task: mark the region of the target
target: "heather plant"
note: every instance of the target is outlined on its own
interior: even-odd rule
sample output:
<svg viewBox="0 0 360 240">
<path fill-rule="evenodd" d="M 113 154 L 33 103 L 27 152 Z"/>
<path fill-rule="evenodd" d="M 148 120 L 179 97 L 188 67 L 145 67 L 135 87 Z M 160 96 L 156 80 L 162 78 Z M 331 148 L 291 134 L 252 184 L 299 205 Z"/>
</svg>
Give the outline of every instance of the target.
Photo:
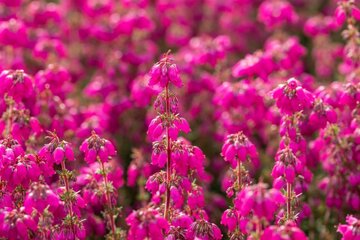
<svg viewBox="0 0 360 240">
<path fill-rule="evenodd" d="M 201 239 L 221 239 L 221 233 L 218 227 L 214 224 L 209 222 L 207 213 L 203 210 L 204 204 L 204 192 L 203 187 L 199 184 L 201 179 L 206 179 L 206 174 L 204 170 L 204 166 L 205 157 L 202 152 L 198 147 L 192 145 L 185 139 L 178 137 L 180 131 L 187 133 L 191 130 L 185 119 L 179 116 L 178 100 L 175 95 L 170 89 L 171 84 L 177 87 L 182 87 L 180 76 L 176 65 L 168 52 L 162 57 L 160 61 L 153 66 L 149 74 L 150 78 L 149 83 L 150 86 L 157 84 L 164 89 L 157 97 L 154 105 L 157 115 L 149 124 L 148 135 L 153 142 L 153 150 L 151 156 L 151 164 L 163 169 L 165 166 L 165 171 L 160 170 L 149 177 L 145 187 L 152 195 L 150 203 L 144 207 L 134 212 L 127 218 L 127 222 L 130 227 L 129 239 L 138 239 L 138 233 L 144 224 L 150 221 L 154 224 L 161 224 L 162 228 L 155 231 L 151 229 L 142 230 L 141 236 L 156 239 L 176 239 L 181 238 L 192 239 L 196 238 Z M 147 215 L 151 216 L 151 212 L 159 217 L 143 218 L 142 215 Z"/>
<path fill-rule="evenodd" d="M 83 226 L 81 218 L 80 209 L 84 205 L 83 200 L 70 186 L 70 180 L 74 178 L 74 173 L 66 168 L 66 160 L 70 161 L 74 161 L 74 154 L 71 148 L 69 143 L 65 141 L 61 141 L 55 133 L 49 132 L 49 137 L 50 142 L 43 147 L 39 152 L 40 157 L 44 159 L 46 162 L 61 165 L 61 169 L 58 173 L 63 186 L 58 189 L 58 193 L 61 201 L 63 201 L 63 204 L 66 210 L 66 214 L 55 235 L 62 239 L 72 238 L 85 239 L 85 230 Z M 55 194 L 54 198 L 58 196 Z M 58 201 L 58 199 L 54 199 Z M 44 210 L 45 208 L 41 209 Z"/>
<path fill-rule="evenodd" d="M 228 175 L 230 175 L 228 185 L 226 191 L 228 197 L 234 197 L 234 208 L 227 209 L 222 216 L 221 223 L 228 228 L 229 236 L 231 238 L 240 238 L 248 233 L 247 230 L 248 215 L 249 211 L 244 209 L 240 202 L 247 202 L 241 200 L 245 190 L 245 187 L 251 183 L 249 174 L 245 167 L 244 163 L 248 162 L 248 161 L 252 163 L 258 161 L 258 156 L 255 147 L 241 131 L 235 134 L 228 135 L 226 140 L 223 146 L 221 155 L 224 157 L 224 160 L 230 163 L 231 169 Z"/>
<path fill-rule="evenodd" d="M 359 32 L 360 4 L 359 0 L 177 0 L 173 1 L 123 0 L 0 0 L 0 239 L 70 239 L 146 239 L 189 240 L 244 239 L 253 240 L 276 239 L 359 239 L 360 185 L 359 119 L 360 103 L 360 36 Z"/>
<path fill-rule="evenodd" d="M 116 218 L 119 213 L 119 209 L 113 205 L 117 203 L 113 199 L 116 194 L 116 189 L 113 183 L 109 179 L 109 170 L 105 165 L 109 160 L 113 156 L 116 154 L 115 148 L 109 140 L 100 137 L 94 132 L 92 132 L 92 135 L 88 138 L 81 144 L 80 149 L 85 155 L 85 160 L 88 164 L 92 164 L 98 161 L 97 171 L 102 177 L 99 184 L 97 191 L 101 191 L 96 194 L 101 194 L 104 196 L 100 196 L 104 199 L 105 207 L 104 214 L 107 221 L 107 225 L 111 232 L 105 237 L 108 239 L 120 239 L 122 234 L 120 230 L 116 225 Z"/>
</svg>

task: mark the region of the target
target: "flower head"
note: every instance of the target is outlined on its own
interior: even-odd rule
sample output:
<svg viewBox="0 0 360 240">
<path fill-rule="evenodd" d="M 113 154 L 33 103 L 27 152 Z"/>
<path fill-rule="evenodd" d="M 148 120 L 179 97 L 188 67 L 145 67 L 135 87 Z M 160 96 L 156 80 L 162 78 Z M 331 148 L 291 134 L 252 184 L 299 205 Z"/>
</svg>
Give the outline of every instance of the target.
<svg viewBox="0 0 360 240">
<path fill-rule="evenodd" d="M 286 224 L 278 226 L 270 226 L 266 228 L 260 239 L 262 240 L 273 239 L 291 239 L 302 240 L 306 240 L 308 239 L 305 234 L 302 230 L 298 228 L 294 222 L 288 221 Z"/>
<path fill-rule="evenodd" d="M 169 228 L 169 224 L 163 216 L 156 209 L 150 208 L 144 208 L 133 212 L 127 217 L 126 222 L 130 227 L 128 235 L 128 240 L 137 240 L 149 238 L 151 239 L 158 240 L 164 239 L 165 234 Z"/>
<path fill-rule="evenodd" d="M 18 209 L 17 208 L 13 209 L 7 208 L 3 209 L 0 213 L 0 237 L 8 239 L 16 239 L 20 238 L 26 240 L 31 239 L 29 233 L 32 231 L 36 231 L 37 225 L 31 215 L 25 213 L 25 209 L 26 208 L 22 207 Z"/>
<path fill-rule="evenodd" d="M 55 132 L 48 132 L 49 136 L 48 135 L 48 139 L 50 139 L 50 142 L 40 149 L 39 154 L 42 158 L 46 159 L 49 162 L 54 162 L 59 165 L 62 161 L 66 159 L 70 161 L 74 161 L 74 155 L 73 151 L 68 142 L 59 139 Z"/>
<path fill-rule="evenodd" d="M 346 223 L 348 224 L 342 224 L 338 226 L 337 230 L 342 236 L 341 240 L 356 240 L 360 239 L 360 220 L 359 220 L 355 217 L 350 215 L 346 217 Z"/>
<path fill-rule="evenodd" d="M 273 189 L 268 190 L 266 184 L 260 183 L 259 184 L 246 187 L 238 194 L 234 202 L 236 209 L 238 209 L 241 216 L 247 216 L 252 213 L 253 214 L 260 218 L 264 218 L 270 221 L 274 219 L 274 213 L 278 210 L 279 206 L 285 202 L 285 198 L 279 190 Z"/>
<path fill-rule="evenodd" d="M 220 229 L 214 224 L 209 222 L 204 219 L 199 219 L 192 223 L 189 228 L 188 231 L 187 235 L 187 239 L 212 240 L 219 240 L 223 237 L 222 236 Z"/>
<path fill-rule="evenodd" d="M 170 57 L 168 53 L 162 57 L 160 61 L 155 64 L 152 68 L 150 72 L 150 76 L 149 85 L 152 86 L 158 84 L 162 87 L 166 87 L 169 83 L 171 83 L 178 87 L 182 87 L 182 83 L 181 80 L 179 76 L 179 72 L 177 66 L 173 63 L 173 59 Z"/>
<path fill-rule="evenodd" d="M 276 101 L 277 106 L 283 113 L 287 114 L 291 114 L 311 107 L 313 103 L 314 99 L 313 95 L 308 91 L 300 86 L 299 81 L 294 78 L 290 78 L 285 84 L 280 84 L 277 88 L 272 91 L 272 96 Z"/>
<path fill-rule="evenodd" d="M 223 144 L 222 151 L 222 155 L 226 161 L 230 162 L 231 166 L 234 168 L 237 166 L 237 162 L 238 158 L 241 162 L 245 162 L 249 159 L 254 162 L 257 162 L 258 158 L 258 155 L 255 147 L 251 142 L 243 133 L 244 132 L 239 132 L 237 133 L 228 135 L 224 145 Z"/>
<path fill-rule="evenodd" d="M 1 83 L 0 94 L 3 98 L 4 97 L 6 93 L 7 95 L 12 97 L 14 100 L 18 102 L 25 99 L 30 97 L 34 92 L 34 86 L 32 78 L 22 70 L 3 70 L 0 74 L 0 81 Z"/>
<path fill-rule="evenodd" d="M 103 162 L 107 162 L 109 159 L 109 157 L 113 156 L 117 153 L 113 145 L 110 141 L 100 137 L 94 132 L 92 132 L 92 135 L 83 142 L 80 147 L 80 151 L 82 151 L 85 155 L 85 161 L 89 164 L 95 162 L 98 158 Z"/>
</svg>

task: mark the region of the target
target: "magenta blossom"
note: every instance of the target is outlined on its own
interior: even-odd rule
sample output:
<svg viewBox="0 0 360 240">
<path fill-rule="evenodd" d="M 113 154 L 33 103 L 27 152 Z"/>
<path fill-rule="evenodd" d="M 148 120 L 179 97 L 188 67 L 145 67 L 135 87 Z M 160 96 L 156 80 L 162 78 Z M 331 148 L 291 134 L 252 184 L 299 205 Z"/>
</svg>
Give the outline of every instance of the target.
<svg viewBox="0 0 360 240">
<path fill-rule="evenodd" d="M 130 227 L 128 235 L 128 240 L 140 240 L 148 238 L 155 240 L 159 240 L 164 239 L 165 233 L 168 231 L 169 225 L 165 218 L 162 217 L 160 213 L 156 210 L 151 208 L 145 208 L 133 212 L 127 217 L 126 222 Z"/>
<path fill-rule="evenodd" d="M 272 91 L 272 96 L 276 101 L 277 106 L 283 113 L 287 114 L 291 114 L 311 107 L 313 103 L 314 99 L 313 95 L 308 91 L 300 86 L 299 81 L 294 78 L 290 78 L 285 84 L 280 84 L 277 88 Z"/>
<path fill-rule="evenodd" d="M 47 144 L 42 147 L 39 152 L 39 156 L 45 159 L 49 162 L 51 163 L 53 162 L 57 164 L 61 164 L 62 161 L 66 159 L 70 161 L 74 161 L 74 154 L 72 148 L 71 148 L 69 143 L 63 140 L 61 142 L 60 140 L 55 133 L 49 132 L 49 134 L 48 138 L 52 140 Z"/>
<path fill-rule="evenodd" d="M 103 138 L 101 138 L 94 132 L 93 131 L 92 135 L 83 142 L 80 147 L 80 151 L 82 151 L 85 155 L 85 161 L 89 164 L 94 162 L 96 162 L 98 157 L 102 162 L 106 162 L 110 159 L 108 158 L 116 155 L 116 151 L 113 145 L 110 141 Z"/>
<path fill-rule="evenodd" d="M 237 132 L 239 133 L 228 135 L 224 145 L 223 145 L 222 149 L 222 153 L 221 153 L 225 160 L 229 162 L 233 168 L 236 168 L 237 164 L 237 160 L 240 160 L 242 162 L 249 160 L 255 163 L 257 163 L 258 159 L 258 155 L 255 147 L 250 141 L 242 132 Z"/>
<path fill-rule="evenodd" d="M 280 0 L 275 1 L 271 0 L 267 0 L 262 3 L 259 8 L 258 20 L 265 24 L 269 29 L 275 28 L 280 26 L 286 23 L 291 23 L 291 24 L 295 23 L 298 19 L 298 16 L 295 11 L 292 5 L 288 1 Z"/>
<path fill-rule="evenodd" d="M 34 155 L 30 154 L 25 154 L 27 155 L 21 155 L 16 158 L 2 173 L 3 178 L 8 180 L 9 185 L 7 186 L 14 188 L 18 185 L 21 185 L 25 187 L 28 187 L 31 181 L 37 181 L 41 173 L 40 169 L 36 161 L 36 159 Z"/>
<path fill-rule="evenodd" d="M 50 211 L 55 211 L 56 209 L 60 204 L 60 200 L 59 196 L 54 193 L 49 187 L 47 184 L 38 182 L 34 182 L 31 186 L 25 198 L 24 204 L 26 212 L 30 214 L 32 213 L 33 209 L 35 209 L 39 211 L 39 212 L 43 212 L 44 209 L 48 207 Z"/>
<path fill-rule="evenodd" d="M 306 240 L 308 239 L 304 232 L 300 229 L 298 228 L 294 222 L 288 221 L 285 225 L 277 226 L 270 226 L 265 229 L 260 239 L 262 240 L 275 239 L 282 239 L 301 240 Z"/>
<path fill-rule="evenodd" d="M 150 76 L 149 85 L 152 86 L 158 84 L 162 87 L 168 86 L 169 82 L 170 82 L 174 84 L 175 86 L 180 87 L 183 85 L 179 76 L 179 72 L 177 66 L 173 63 L 173 59 L 167 54 L 165 54 L 161 60 L 153 66 L 150 72 Z"/>
<path fill-rule="evenodd" d="M 220 229 L 214 224 L 207 221 L 203 219 L 201 219 L 192 223 L 187 233 L 187 239 L 209 240 L 218 240 L 222 239 L 222 235 Z"/>
<path fill-rule="evenodd" d="M 323 128 L 325 127 L 327 123 L 336 123 L 337 119 L 337 115 L 334 109 L 330 106 L 326 104 L 324 104 L 322 100 L 315 100 L 313 110 L 309 117 L 309 123 L 312 127 L 316 129 Z"/>
<path fill-rule="evenodd" d="M 2 97 L 6 94 L 11 97 L 16 101 L 20 101 L 30 97 L 34 92 L 34 87 L 32 78 L 22 70 L 5 70 L 1 72 L 0 76 L 1 86 L 0 90 L 0 94 Z"/>
<path fill-rule="evenodd" d="M 228 209 L 222 214 L 221 223 L 221 224 L 227 227 L 230 232 L 234 231 L 238 225 L 238 219 L 239 217 L 236 210 L 234 209 Z"/>
<path fill-rule="evenodd" d="M 275 159 L 276 159 L 275 165 L 272 171 L 272 175 L 275 179 L 279 177 L 283 177 L 285 178 L 287 182 L 292 183 L 294 182 L 296 175 L 296 173 L 302 173 L 304 166 L 304 164 L 295 156 L 293 152 L 290 148 L 286 147 L 285 149 L 279 150 L 277 154 Z"/>
<path fill-rule="evenodd" d="M 338 6 L 336 9 L 335 13 L 335 17 L 337 22 L 339 26 L 343 25 L 346 20 L 347 17 L 353 17 L 355 20 L 360 21 L 360 9 L 356 5 L 356 1 L 352 0 L 348 1 L 349 0 L 342 0 L 338 2 Z"/>
<path fill-rule="evenodd" d="M 337 230 L 342 236 L 341 240 L 359 240 L 360 238 L 360 220 L 359 220 L 355 217 L 350 215 L 346 217 L 346 223 L 348 224 L 342 224 L 338 226 Z"/>
<path fill-rule="evenodd" d="M 8 239 L 18 239 L 20 238 L 26 240 L 31 239 L 29 233 L 37 230 L 37 223 L 33 219 L 31 215 L 25 213 L 25 208 L 21 207 L 20 209 L 13 209 L 7 208 L 3 209 L 0 213 L 0 237 Z"/>
<path fill-rule="evenodd" d="M 264 218 L 270 221 L 274 219 L 274 213 L 278 210 L 279 206 L 285 202 L 285 198 L 279 190 L 273 189 L 268 190 L 266 184 L 260 183 L 259 184 L 246 187 L 238 194 L 234 202 L 236 209 L 238 209 L 241 216 L 246 216 L 252 213 L 260 218 Z"/>
<path fill-rule="evenodd" d="M 169 135 L 172 139 L 176 139 L 180 131 L 187 133 L 190 132 L 190 128 L 188 122 L 184 118 L 176 116 L 176 115 L 172 116 L 172 118 L 167 118 L 164 116 L 160 115 L 153 119 L 149 125 L 148 134 L 152 141 L 153 140 L 157 140 L 162 137 L 166 133 L 166 129 L 168 129 L 169 133 Z"/>
</svg>

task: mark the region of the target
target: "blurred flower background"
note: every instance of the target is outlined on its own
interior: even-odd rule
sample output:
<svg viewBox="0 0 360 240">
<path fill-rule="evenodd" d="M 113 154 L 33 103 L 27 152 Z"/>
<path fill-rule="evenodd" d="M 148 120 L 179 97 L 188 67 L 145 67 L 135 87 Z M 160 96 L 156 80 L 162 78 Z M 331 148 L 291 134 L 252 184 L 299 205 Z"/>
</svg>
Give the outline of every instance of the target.
<svg viewBox="0 0 360 240">
<path fill-rule="evenodd" d="M 7 239 L 206 239 L 335 239 L 360 240 L 360 64 L 359 1 L 352 0 L 46 0 L 0 0 L 0 238 Z"/>
</svg>

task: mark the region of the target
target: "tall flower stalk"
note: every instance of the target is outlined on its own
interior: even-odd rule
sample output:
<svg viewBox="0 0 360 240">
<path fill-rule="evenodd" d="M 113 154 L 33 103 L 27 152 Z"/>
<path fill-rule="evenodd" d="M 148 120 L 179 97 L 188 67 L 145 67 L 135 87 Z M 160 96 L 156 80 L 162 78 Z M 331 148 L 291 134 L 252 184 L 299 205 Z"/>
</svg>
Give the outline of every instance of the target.
<svg viewBox="0 0 360 240">
<path fill-rule="evenodd" d="M 170 190 L 171 184 L 170 186 L 171 176 L 171 150 L 172 146 L 169 130 L 169 126 L 166 126 L 166 135 L 167 143 L 166 150 L 167 154 L 166 173 L 166 196 L 164 213 L 165 219 L 169 219 L 170 196 Z M 170 118 L 170 110 L 169 91 L 169 84 L 167 83 L 165 88 L 166 96 L 166 116 Z"/>
<path fill-rule="evenodd" d="M 285 192 L 286 201 L 284 221 L 295 220 L 296 215 L 293 207 L 294 199 L 296 196 L 294 189 L 297 177 L 301 175 L 305 181 L 311 181 L 311 174 L 309 175 L 309 171 L 306 166 L 305 154 L 306 150 L 306 143 L 299 130 L 300 123 L 301 111 L 312 108 L 314 98 L 311 93 L 304 89 L 296 79 L 291 78 L 284 84 L 279 85 L 272 93 L 273 98 L 276 100 L 276 104 L 280 110 L 284 115 L 281 121 L 280 130 L 281 139 L 279 149 L 276 155 L 276 161 L 271 175 L 275 178 L 274 187 L 279 189 L 283 188 Z"/>
<path fill-rule="evenodd" d="M 116 240 L 121 238 L 121 232 L 116 226 L 115 220 L 118 214 L 118 210 L 113 206 L 113 196 L 115 189 L 112 182 L 109 181 L 108 176 L 108 171 L 105 165 L 113 155 L 114 156 L 116 153 L 115 149 L 111 142 L 105 139 L 100 137 L 93 131 L 91 136 L 84 141 L 80 147 L 80 150 L 85 153 L 85 159 L 88 164 L 93 163 L 97 161 L 100 167 L 99 172 L 103 179 L 103 187 L 105 203 L 106 203 L 105 214 L 108 219 L 109 228 L 111 233 L 107 236 L 111 239 Z"/>
<path fill-rule="evenodd" d="M 168 240 L 175 239 L 207 239 L 220 240 L 222 236 L 220 229 L 214 224 L 208 221 L 209 217 L 204 209 L 205 207 L 204 188 L 200 185 L 202 181 L 207 181 L 209 177 L 204 169 L 205 156 L 200 148 L 191 145 L 191 143 L 184 138 L 178 136 L 180 131 L 187 133 L 191 130 L 186 120 L 179 115 L 178 108 L 178 101 L 175 95 L 171 91 L 171 84 L 181 88 L 182 85 L 177 68 L 168 52 L 151 69 L 149 85 L 151 86 L 156 85 L 161 87 L 163 91 L 158 95 L 154 105 L 158 115 L 150 122 L 148 130 L 148 136 L 153 142 L 153 149 L 151 159 L 151 164 L 163 169 L 155 173 L 148 178 L 145 188 L 151 193 L 152 197 L 150 203 L 142 208 L 133 212 L 127 219 L 127 223 L 130 227 L 128 238 L 130 240 L 140 239 L 139 234 L 141 235 L 141 239 L 164 239 Z M 152 226 L 156 223 L 158 227 L 154 230 L 145 226 Z"/>
<path fill-rule="evenodd" d="M 43 157 L 52 163 L 58 164 L 61 166 L 61 170 L 58 173 L 64 188 L 59 198 L 64 202 L 67 210 L 67 214 L 63 221 L 62 225 L 60 228 L 58 235 L 63 235 L 67 236 L 71 239 L 75 239 L 82 238 L 84 234 L 84 229 L 81 221 L 78 214 L 75 214 L 74 205 L 79 201 L 79 197 L 75 191 L 71 188 L 70 184 L 70 180 L 74 178 L 74 173 L 66 168 L 66 160 L 71 161 L 75 160 L 73 151 L 70 146 L 68 142 L 59 139 L 55 132 L 48 132 L 48 138 L 51 142 L 47 144 L 40 150 L 39 155 Z"/>
<path fill-rule="evenodd" d="M 163 56 L 161 60 L 152 67 L 150 74 L 150 78 L 149 85 L 152 86 L 158 84 L 164 89 L 159 98 L 155 106 L 155 107 L 158 112 L 158 116 L 150 122 L 148 133 L 152 140 L 156 140 L 162 137 L 165 143 L 166 161 L 166 169 L 165 188 L 166 186 L 165 200 L 164 215 L 165 219 L 169 220 L 171 182 L 172 168 L 171 170 L 172 162 L 172 141 L 177 138 L 177 134 L 180 130 L 187 132 L 190 130 L 185 119 L 178 117 L 176 106 L 175 102 L 176 100 L 175 96 L 170 91 L 170 84 L 180 87 L 182 86 L 181 79 L 180 81 L 178 70 L 172 59 L 169 55 L 170 51 Z"/>
<path fill-rule="evenodd" d="M 222 148 L 221 154 L 225 161 L 229 162 L 231 166 L 231 175 L 235 176 L 235 179 L 231 180 L 232 184 L 226 190 L 228 197 L 236 197 L 250 182 L 248 174 L 242 163 L 249 162 L 253 165 L 257 165 L 258 161 L 258 155 L 255 147 L 251 142 L 244 134 L 242 131 L 237 133 L 228 135 Z M 236 207 L 227 210 L 223 213 L 221 223 L 227 227 L 229 236 L 232 239 L 236 239 L 246 235 L 245 227 L 247 220 L 239 211 Z"/>
</svg>

